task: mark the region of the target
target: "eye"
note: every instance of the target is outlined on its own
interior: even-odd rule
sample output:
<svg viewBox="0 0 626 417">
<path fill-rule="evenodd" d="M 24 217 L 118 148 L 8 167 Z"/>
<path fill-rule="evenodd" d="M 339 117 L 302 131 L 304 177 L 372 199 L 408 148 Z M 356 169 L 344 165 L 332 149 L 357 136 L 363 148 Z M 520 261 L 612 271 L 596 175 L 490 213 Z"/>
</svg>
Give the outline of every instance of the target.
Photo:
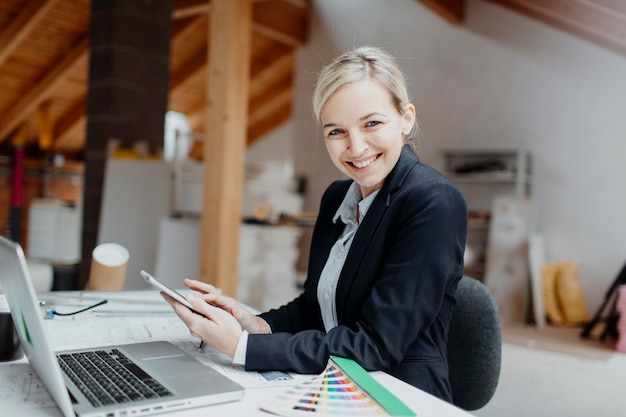
<svg viewBox="0 0 626 417">
<path fill-rule="evenodd" d="M 370 121 L 368 121 L 365 126 L 368 127 L 374 127 L 382 123 L 382 122 L 374 120 Z"/>
<path fill-rule="evenodd" d="M 338 128 L 336 128 L 331 130 L 327 133 L 327 137 L 331 137 L 341 135 L 343 132 L 343 130 Z"/>
</svg>

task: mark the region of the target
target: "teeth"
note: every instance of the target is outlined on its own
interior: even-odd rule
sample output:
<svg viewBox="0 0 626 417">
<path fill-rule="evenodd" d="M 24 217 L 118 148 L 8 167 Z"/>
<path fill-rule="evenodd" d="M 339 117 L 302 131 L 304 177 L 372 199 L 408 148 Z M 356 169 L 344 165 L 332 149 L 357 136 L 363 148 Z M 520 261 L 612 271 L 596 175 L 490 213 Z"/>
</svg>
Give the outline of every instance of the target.
<svg viewBox="0 0 626 417">
<path fill-rule="evenodd" d="M 373 162 L 376 158 L 377 157 L 373 157 L 369 159 L 364 161 L 358 162 L 353 162 L 353 165 L 357 167 L 358 168 L 363 168 L 367 166 Z"/>
</svg>

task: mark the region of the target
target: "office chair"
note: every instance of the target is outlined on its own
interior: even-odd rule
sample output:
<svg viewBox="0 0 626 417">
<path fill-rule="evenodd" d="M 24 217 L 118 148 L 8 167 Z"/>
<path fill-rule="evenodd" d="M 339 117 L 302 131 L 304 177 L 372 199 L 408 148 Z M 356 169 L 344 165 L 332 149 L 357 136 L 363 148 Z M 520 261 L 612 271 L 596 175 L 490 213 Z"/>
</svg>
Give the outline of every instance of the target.
<svg viewBox="0 0 626 417">
<path fill-rule="evenodd" d="M 448 340 L 448 355 L 449 373 L 454 405 L 466 410 L 476 410 L 486 405 L 490 400 L 495 392 L 499 380 L 501 365 L 501 350 L 502 344 L 500 315 L 494 298 L 485 285 L 476 279 L 465 276 L 459 282 L 457 292 L 457 302 L 450 325 Z"/>
</svg>

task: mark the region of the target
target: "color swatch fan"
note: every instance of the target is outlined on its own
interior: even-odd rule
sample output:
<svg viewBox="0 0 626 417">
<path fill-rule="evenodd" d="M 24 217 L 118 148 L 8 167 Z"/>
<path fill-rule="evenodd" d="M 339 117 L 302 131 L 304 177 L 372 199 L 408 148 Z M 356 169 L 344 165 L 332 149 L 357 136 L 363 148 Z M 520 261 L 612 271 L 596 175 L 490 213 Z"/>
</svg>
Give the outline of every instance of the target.
<svg viewBox="0 0 626 417">
<path fill-rule="evenodd" d="M 379 383 L 354 361 L 349 359 L 331 356 L 324 372 L 317 376 L 305 382 L 262 404 L 261 408 L 266 411 L 286 417 L 321 415 L 379 416 L 413 416 L 417 415 L 400 400 Z"/>
</svg>

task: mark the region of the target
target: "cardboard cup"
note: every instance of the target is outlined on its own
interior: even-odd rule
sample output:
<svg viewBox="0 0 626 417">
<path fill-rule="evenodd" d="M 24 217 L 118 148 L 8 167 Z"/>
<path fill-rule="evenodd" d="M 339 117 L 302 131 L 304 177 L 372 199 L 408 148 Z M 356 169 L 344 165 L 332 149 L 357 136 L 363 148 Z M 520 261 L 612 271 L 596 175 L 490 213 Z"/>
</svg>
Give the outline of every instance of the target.
<svg viewBox="0 0 626 417">
<path fill-rule="evenodd" d="M 104 243 L 99 245 L 93 250 L 90 274 L 87 288 L 90 290 L 109 291 L 123 290 L 129 256 L 129 252 L 124 246 L 114 243 Z"/>
</svg>

